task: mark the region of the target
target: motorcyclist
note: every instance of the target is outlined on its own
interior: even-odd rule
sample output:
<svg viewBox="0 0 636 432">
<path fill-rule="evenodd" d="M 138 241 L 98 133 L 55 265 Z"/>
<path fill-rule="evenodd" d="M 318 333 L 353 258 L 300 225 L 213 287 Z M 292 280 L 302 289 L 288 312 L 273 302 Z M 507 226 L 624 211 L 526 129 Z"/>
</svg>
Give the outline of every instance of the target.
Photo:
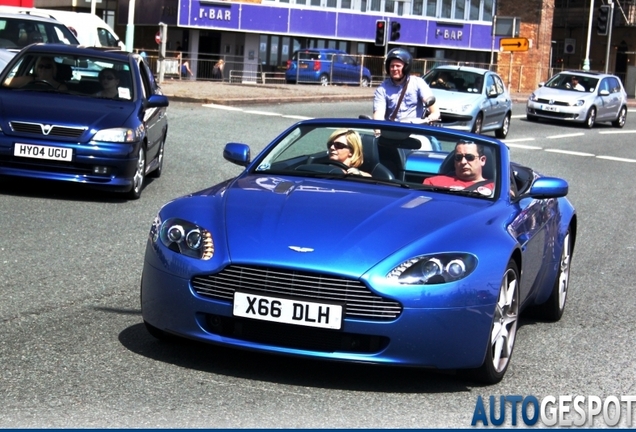
<svg viewBox="0 0 636 432">
<path fill-rule="evenodd" d="M 373 119 L 401 121 L 411 121 L 419 119 L 425 114 L 426 101 L 433 96 L 431 89 L 421 77 L 411 75 L 413 60 L 412 56 L 405 48 L 394 48 L 388 52 L 385 62 L 385 70 L 389 77 L 375 90 L 373 106 Z M 427 121 L 437 121 L 441 117 L 436 102 L 428 107 L 429 113 L 427 117 Z"/>
</svg>

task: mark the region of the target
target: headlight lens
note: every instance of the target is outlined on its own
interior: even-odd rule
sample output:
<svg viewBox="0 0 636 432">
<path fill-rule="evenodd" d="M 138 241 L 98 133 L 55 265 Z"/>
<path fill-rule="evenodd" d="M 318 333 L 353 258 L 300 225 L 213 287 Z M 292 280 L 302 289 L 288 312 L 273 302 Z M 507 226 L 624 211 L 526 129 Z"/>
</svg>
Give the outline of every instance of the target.
<svg viewBox="0 0 636 432">
<path fill-rule="evenodd" d="M 570 102 L 570 105 L 573 106 L 582 106 L 586 103 L 585 102 L 584 100 L 578 100 L 575 102 Z"/>
<path fill-rule="evenodd" d="M 532 93 L 529 98 L 531 101 L 535 101 L 537 100 L 537 96 L 533 93 Z"/>
<path fill-rule="evenodd" d="M 97 132 L 93 137 L 93 141 L 108 142 L 112 142 L 127 143 L 136 142 L 142 139 L 143 132 L 143 127 L 135 129 L 121 128 L 104 129 Z"/>
<path fill-rule="evenodd" d="M 459 280 L 467 276 L 476 268 L 477 262 L 477 258 L 470 254 L 450 253 L 448 254 L 440 254 L 428 256 L 419 256 L 404 262 L 392 270 L 387 276 L 388 279 L 397 279 L 398 283 L 409 285 L 440 284 Z"/>
<path fill-rule="evenodd" d="M 153 221 L 150 232 L 150 240 L 155 243 L 159 240 L 169 249 L 175 252 L 194 258 L 205 260 L 211 259 L 214 254 L 214 245 L 211 233 L 195 224 L 178 218 L 172 218 L 162 222 L 158 215 Z"/>
</svg>

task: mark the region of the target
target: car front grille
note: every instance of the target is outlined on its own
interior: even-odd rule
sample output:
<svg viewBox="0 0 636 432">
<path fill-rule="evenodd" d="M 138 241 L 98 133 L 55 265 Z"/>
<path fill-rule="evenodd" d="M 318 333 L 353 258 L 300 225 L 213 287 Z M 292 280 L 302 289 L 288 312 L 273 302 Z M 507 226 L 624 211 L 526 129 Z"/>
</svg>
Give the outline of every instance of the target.
<svg viewBox="0 0 636 432">
<path fill-rule="evenodd" d="M 570 113 L 562 113 L 556 112 L 537 109 L 534 110 L 537 115 L 541 115 L 547 117 L 551 117 L 557 119 L 576 119 L 578 118 L 578 114 Z"/>
<path fill-rule="evenodd" d="M 535 101 L 538 103 L 553 105 L 560 106 L 570 106 L 568 102 L 559 101 L 555 100 L 546 99 L 542 98 L 539 98 Z"/>
<path fill-rule="evenodd" d="M 50 136 L 68 138 L 79 138 L 88 127 L 72 127 L 56 125 L 48 125 L 37 123 L 11 121 L 10 124 L 12 131 L 19 133 L 23 133 L 41 136 Z"/>
<path fill-rule="evenodd" d="M 236 290 L 246 290 L 264 295 L 292 297 L 307 301 L 320 301 L 341 303 L 345 305 L 345 317 L 350 317 L 388 321 L 396 318 L 402 313 L 402 307 L 399 302 L 383 298 L 375 294 L 359 281 L 335 276 L 264 267 L 252 267 L 233 265 L 214 275 L 195 276 L 192 280 L 192 286 L 198 295 L 219 300 L 232 301 Z"/>
<path fill-rule="evenodd" d="M 202 325 L 207 332 L 225 337 L 246 341 L 282 347 L 323 352 L 347 352 L 371 354 L 379 352 L 387 347 L 390 341 L 389 337 L 353 333 L 302 326 L 298 326 L 255 320 L 206 314 Z"/>
</svg>

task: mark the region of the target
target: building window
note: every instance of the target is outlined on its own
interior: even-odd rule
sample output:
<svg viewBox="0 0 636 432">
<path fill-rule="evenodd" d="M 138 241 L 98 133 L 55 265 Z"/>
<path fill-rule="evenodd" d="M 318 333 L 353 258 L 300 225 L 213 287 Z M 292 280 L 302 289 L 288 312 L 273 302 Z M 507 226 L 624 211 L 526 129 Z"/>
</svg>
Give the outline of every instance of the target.
<svg viewBox="0 0 636 432">
<path fill-rule="evenodd" d="M 441 11 L 440 18 L 452 18 L 452 6 L 453 0 L 442 0 L 441 3 Z"/>
<path fill-rule="evenodd" d="M 413 0 L 412 7 L 412 15 L 422 16 L 423 12 L 423 0 Z"/>
<path fill-rule="evenodd" d="M 436 17 L 437 15 L 437 0 L 426 0 L 426 5 L 427 3 L 426 10 L 426 16 L 431 17 Z"/>
<path fill-rule="evenodd" d="M 385 4 L 384 11 L 387 13 L 394 13 L 395 11 L 395 1 L 393 0 L 385 0 Z"/>
<path fill-rule="evenodd" d="M 483 9 L 482 20 L 485 21 L 492 21 L 493 15 L 493 6 L 494 0 L 483 0 Z"/>
<path fill-rule="evenodd" d="M 471 21 L 475 21 L 479 20 L 480 14 L 480 4 L 481 4 L 480 0 L 470 0 L 470 13 L 469 18 Z"/>
<path fill-rule="evenodd" d="M 370 10 L 373 11 L 380 11 L 381 9 L 381 0 L 371 0 L 370 6 Z"/>
<path fill-rule="evenodd" d="M 341 8 L 344 9 L 351 9 L 352 7 L 352 5 L 351 0 L 341 0 Z"/>
<path fill-rule="evenodd" d="M 454 19 L 464 20 L 465 18 L 465 1 L 467 0 L 456 0 L 455 2 Z"/>
<path fill-rule="evenodd" d="M 326 3 L 326 7 L 331 8 L 336 8 L 337 6 L 337 0 L 327 0 Z"/>
</svg>

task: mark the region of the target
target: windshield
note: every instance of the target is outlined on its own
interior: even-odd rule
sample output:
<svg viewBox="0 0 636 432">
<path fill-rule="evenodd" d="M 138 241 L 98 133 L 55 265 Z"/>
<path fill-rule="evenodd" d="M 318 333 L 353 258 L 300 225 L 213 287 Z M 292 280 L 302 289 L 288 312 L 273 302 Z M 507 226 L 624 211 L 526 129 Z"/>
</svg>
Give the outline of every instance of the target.
<svg viewBox="0 0 636 432">
<path fill-rule="evenodd" d="M 465 93 L 482 93 L 484 81 L 482 74 L 461 70 L 433 69 L 424 78 L 427 84 L 433 89 L 462 92 Z"/>
<path fill-rule="evenodd" d="M 457 194 L 468 194 L 486 198 L 493 197 L 497 178 L 498 154 L 496 146 L 473 139 L 465 139 L 465 143 L 458 144 L 462 139 L 457 133 L 450 134 L 439 128 L 425 132 L 416 128 L 404 130 L 383 129 L 377 137 L 375 130 L 352 125 L 351 127 L 306 125 L 302 123 L 283 137 L 260 158 L 255 169 L 258 173 L 265 173 L 303 177 L 316 177 L 372 183 Z"/>
<path fill-rule="evenodd" d="M 23 56 L 6 74 L 2 83 L 2 87 L 26 91 L 41 91 L 67 93 L 89 97 L 125 100 L 131 100 L 135 97 L 130 67 L 128 63 L 110 60 L 99 57 L 85 56 L 55 55 L 33 53 Z"/>
<path fill-rule="evenodd" d="M 11 49 L 20 49 L 28 45 L 35 43 L 60 43 L 74 45 L 78 45 L 79 43 L 76 38 L 66 26 L 50 22 L 16 18 L 0 17 L 0 48 Z"/>
<path fill-rule="evenodd" d="M 546 82 L 545 87 L 562 89 L 571 91 L 594 92 L 598 84 L 598 79 L 593 77 L 581 76 L 569 73 L 561 73 L 554 76 Z"/>
</svg>

